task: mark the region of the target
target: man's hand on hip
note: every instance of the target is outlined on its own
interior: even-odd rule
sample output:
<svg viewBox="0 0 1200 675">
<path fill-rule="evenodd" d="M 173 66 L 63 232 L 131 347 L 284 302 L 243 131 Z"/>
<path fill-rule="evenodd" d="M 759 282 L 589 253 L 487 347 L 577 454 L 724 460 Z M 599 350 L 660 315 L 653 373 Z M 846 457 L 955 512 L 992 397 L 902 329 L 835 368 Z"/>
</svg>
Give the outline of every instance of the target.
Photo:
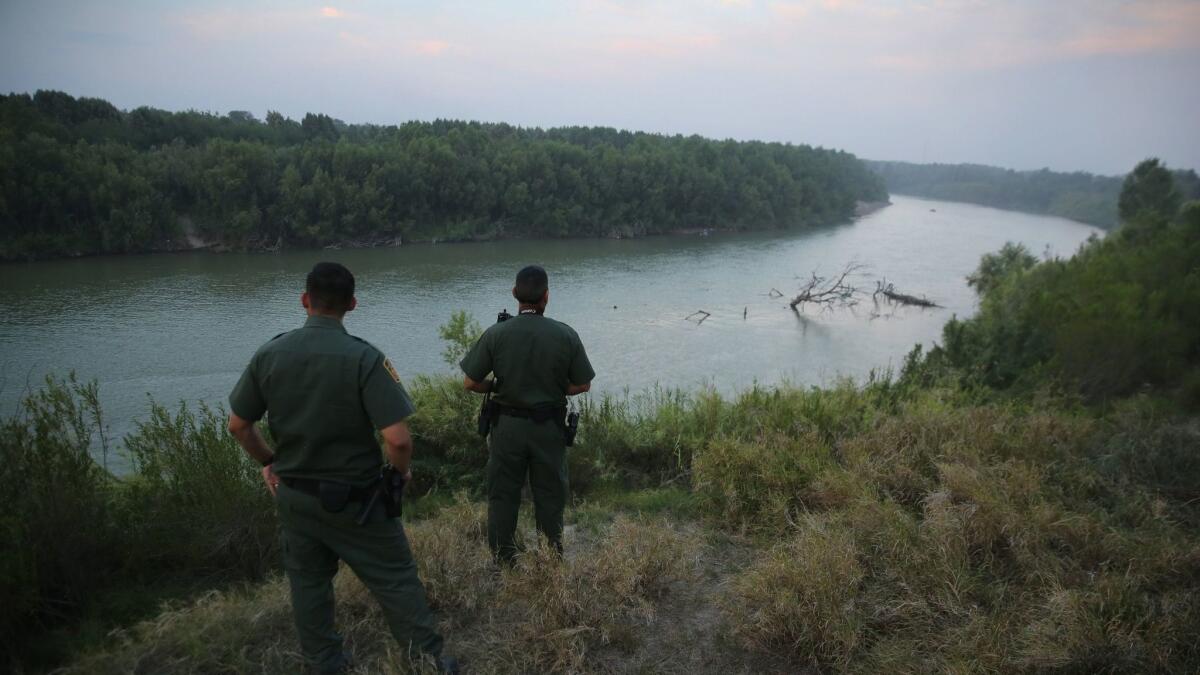
<svg viewBox="0 0 1200 675">
<path fill-rule="evenodd" d="M 272 497 L 276 496 L 278 487 L 280 480 L 278 476 L 274 473 L 273 465 L 269 465 L 262 468 L 261 474 L 268 490 Z"/>
</svg>

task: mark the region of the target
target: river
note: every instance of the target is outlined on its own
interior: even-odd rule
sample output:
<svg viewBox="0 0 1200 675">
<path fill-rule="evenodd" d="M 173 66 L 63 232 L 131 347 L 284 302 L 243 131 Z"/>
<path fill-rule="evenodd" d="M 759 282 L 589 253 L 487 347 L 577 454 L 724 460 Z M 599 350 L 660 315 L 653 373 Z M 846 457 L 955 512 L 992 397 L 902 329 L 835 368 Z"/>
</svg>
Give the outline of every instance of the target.
<svg viewBox="0 0 1200 675">
<path fill-rule="evenodd" d="M 801 231 L 656 237 L 630 240 L 556 240 L 407 246 L 393 249 L 287 252 L 276 254 L 172 254 L 95 258 L 0 266 L 0 414 L 12 414 L 21 397 L 50 373 L 98 379 L 112 437 L 124 436 L 148 412 L 148 396 L 158 401 L 221 404 L 254 350 L 272 336 L 300 325 L 304 319 L 299 300 L 305 272 L 319 259 L 340 260 L 357 275 L 359 308 L 347 316 L 347 329 L 386 351 L 402 376 L 453 371 L 442 361 L 437 328 L 457 309 L 467 309 L 486 325 L 500 309 L 516 310 L 509 293 L 516 270 L 527 263 L 542 263 L 550 273 L 551 297 L 548 314 L 577 328 L 597 372 L 595 392 L 637 392 L 659 385 L 674 387 L 712 386 L 727 393 L 757 383 L 821 384 L 841 375 L 863 377 L 875 368 L 897 368 L 912 345 L 937 341 L 947 318 L 972 314 L 976 298 L 964 281 L 983 255 L 1016 240 L 1038 253 L 1069 256 L 1098 229 L 1074 221 L 894 195 L 892 205 L 852 223 Z M 869 292 L 882 275 L 904 292 L 930 297 L 942 309 L 875 308 L 869 298 L 852 311 L 792 313 L 771 288 L 790 294 L 812 273 L 830 275 L 851 261 L 867 266 L 857 284 Z M 699 309 L 712 314 L 701 323 L 684 318 Z"/>
</svg>

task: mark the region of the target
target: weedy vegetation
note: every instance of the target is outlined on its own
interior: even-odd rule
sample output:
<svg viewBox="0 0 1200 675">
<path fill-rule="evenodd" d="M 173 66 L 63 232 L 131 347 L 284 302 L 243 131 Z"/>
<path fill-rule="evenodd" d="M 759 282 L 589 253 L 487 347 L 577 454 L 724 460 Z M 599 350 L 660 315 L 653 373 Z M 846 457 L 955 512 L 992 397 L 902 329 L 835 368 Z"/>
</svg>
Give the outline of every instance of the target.
<svg viewBox="0 0 1200 675">
<path fill-rule="evenodd" d="M 710 390 L 593 397 L 584 404 L 585 424 L 570 457 L 573 493 L 563 562 L 542 547 L 528 522 L 522 524 L 524 551 L 513 568 L 496 568 L 486 548 L 482 476 L 487 451 L 473 429 L 478 402 L 450 375 L 419 378 L 410 387 L 420 411 L 411 419 L 419 450 L 406 525 L 425 585 L 453 652 L 475 673 L 569 672 L 902 672 L 1195 672 L 1200 669 L 1200 439 L 1195 392 L 1200 330 L 1190 313 L 1200 299 L 1200 208 L 1186 204 L 1169 213 L 1145 207 L 1105 240 L 1092 243 L 1071 260 L 1036 261 L 1014 248 L 987 259 L 972 280 L 983 296 L 979 316 L 949 323 L 942 346 L 910 353 L 902 372 L 819 388 L 755 387 L 729 397 Z M 274 515 L 252 465 L 222 430 L 222 410 L 152 407 L 149 419 L 113 449 L 127 454 L 133 470 L 115 477 L 88 448 L 108 448 L 94 386 L 69 379 L 48 381 L 0 433 L 0 529 L 7 543 L 0 558 L 6 662 L 13 671 L 188 673 L 296 672 L 301 668 L 284 583 L 279 575 Z M 422 671 L 390 638 L 374 603 L 351 572 L 338 575 L 339 621 L 362 673 Z M 445 328 L 450 362 L 477 328 L 462 314 Z M 1128 204 L 1154 205 L 1162 183 L 1139 176 Z M 1163 341 L 1125 321 L 1160 326 Z"/>
</svg>

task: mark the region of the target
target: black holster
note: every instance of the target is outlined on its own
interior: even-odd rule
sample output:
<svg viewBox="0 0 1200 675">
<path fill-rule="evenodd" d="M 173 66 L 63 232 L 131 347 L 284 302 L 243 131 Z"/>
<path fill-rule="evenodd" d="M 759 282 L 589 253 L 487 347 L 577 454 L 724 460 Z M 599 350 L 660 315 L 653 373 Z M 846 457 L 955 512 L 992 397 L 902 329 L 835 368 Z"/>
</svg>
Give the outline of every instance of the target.
<svg viewBox="0 0 1200 675">
<path fill-rule="evenodd" d="M 577 434 L 580 417 L 580 413 L 574 411 L 567 414 L 565 424 L 563 428 L 565 446 L 570 447 L 574 445 L 575 438 Z"/>
<path fill-rule="evenodd" d="M 404 475 L 390 465 L 385 465 L 381 472 L 381 478 L 379 482 L 386 511 L 388 518 L 397 518 L 402 516 L 403 506 L 403 494 L 406 482 Z"/>
<path fill-rule="evenodd" d="M 488 436 L 498 414 L 498 404 L 492 401 L 490 393 L 485 396 L 481 406 L 477 422 L 478 434 L 485 439 Z"/>
<path fill-rule="evenodd" d="M 371 495 L 369 500 L 365 502 L 357 520 L 359 525 L 365 525 L 378 505 L 382 502 L 387 519 L 401 518 L 403 505 L 403 493 L 406 482 L 404 476 L 390 465 L 385 465 L 382 469 L 379 477 L 372 485 L 370 491 Z"/>
</svg>

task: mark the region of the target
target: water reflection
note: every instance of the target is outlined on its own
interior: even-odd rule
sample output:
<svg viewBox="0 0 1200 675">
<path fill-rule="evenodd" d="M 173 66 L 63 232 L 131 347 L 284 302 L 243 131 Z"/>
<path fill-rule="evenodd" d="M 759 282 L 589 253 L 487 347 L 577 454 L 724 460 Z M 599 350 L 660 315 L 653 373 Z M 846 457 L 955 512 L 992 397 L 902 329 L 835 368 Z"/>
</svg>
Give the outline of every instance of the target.
<svg viewBox="0 0 1200 675">
<path fill-rule="evenodd" d="M 348 329 L 387 352 L 403 376 L 451 370 L 441 362 L 437 327 L 459 308 L 489 323 L 501 308 L 515 309 L 509 292 L 516 269 L 531 262 L 544 264 L 551 273 L 551 315 L 573 324 L 583 337 L 597 371 L 597 391 L 641 390 L 658 383 L 684 387 L 710 385 L 726 392 L 758 382 L 820 383 L 840 374 L 864 377 L 872 368 L 896 366 L 914 343 L 936 340 L 947 318 L 972 312 L 974 299 L 964 280 L 982 255 L 1012 239 L 1065 256 L 1096 229 L 1069 221 L 956 204 L 895 197 L 894 205 L 853 224 L 789 233 L 719 234 L 708 237 L 662 237 L 634 240 L 580 240 L 420 246 L 364 251 L 309 251 L 254 255 L 148 255 L 0 266 L 0 412 L 11 413 L 21 392 L 48 372 L 78 371 L 83 378 L 98 378 L 115 434 L 128 432 L 132 418 L 145 416 L 147 392 L 157 400 L 222 402 L 244 364 L 260 343 L 303 322 L 298 298 L 306 271 L 319 259 L 341 260 L 357 274 L 360 308 L 347 317 Z M 794 314 L 786 307 L 787 298 L 810 273 L 832 274 L 852 260 L 864 263 L 869 275 L 885 276 L 902 291 L 929 296 L 946 309 L 875 307 L 867 300 L 851 311 Z M 698 309 L 712 313 L 701 325 L 683 318 Z M 859 285 L 873 291 L 874 280 L 863 278 Z M 772 287 L 786 296 L 770 297 Z"/>
</svg>

